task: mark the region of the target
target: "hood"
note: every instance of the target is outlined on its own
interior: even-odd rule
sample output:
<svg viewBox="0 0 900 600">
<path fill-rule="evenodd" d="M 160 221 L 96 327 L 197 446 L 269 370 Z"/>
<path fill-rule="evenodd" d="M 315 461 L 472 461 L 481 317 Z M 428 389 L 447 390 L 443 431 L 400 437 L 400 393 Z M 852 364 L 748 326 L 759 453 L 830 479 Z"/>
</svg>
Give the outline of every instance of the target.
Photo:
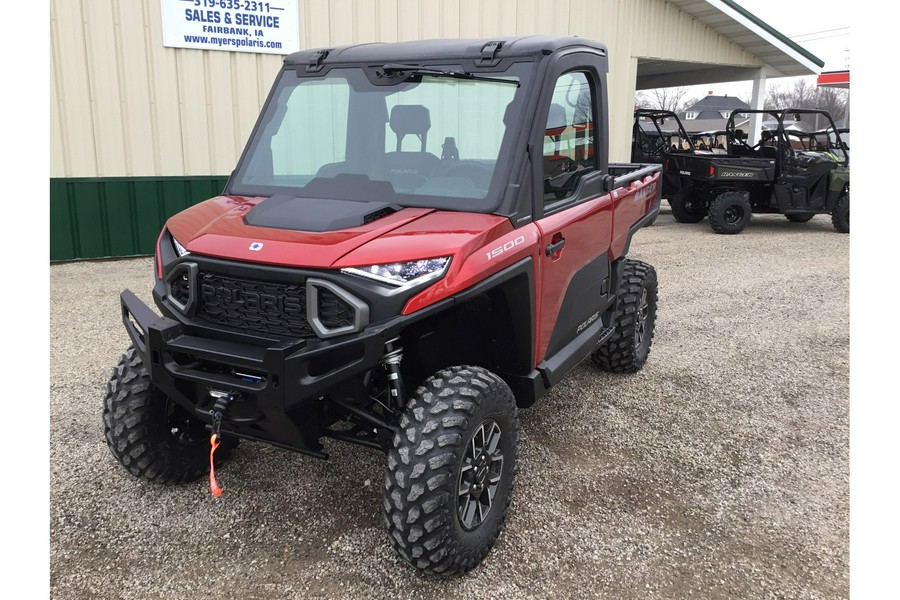
<svg viewBox="0 0 900 600">
<path fill-rule="evenodd" d="M 166 225 L 173 237 L 190 252 L 202 255 L 234 260 L 284 266 L 319 268 L 329 268 L 342 257 L 390 232 L 435 211 L 427 208 L 401 208 L 397 211 L 359 226 L 331 231 L 301 231 L 273 226 L 248 225 L 245 216 L 257 206 L 267 202 L 267 197 L 218 196 L 189 208 L 170 218 Z M 296 223 L 285 223 L 296 228 Z"/>
<path fill-rule="evenodd" d="M 474 252 L 482 248 L 491 241 L 511 231 L 512 226 L 508 218 L 489 214 L 446 211 L 432 211 L 413 222 L 408 222 L 395 228 L 351 252 L 335 263 L 334 268 L 356 267 L 402 261 L 408 261 L 449 256 L 455 257 L 450 267 L 452 273 Z"/>
</svg>

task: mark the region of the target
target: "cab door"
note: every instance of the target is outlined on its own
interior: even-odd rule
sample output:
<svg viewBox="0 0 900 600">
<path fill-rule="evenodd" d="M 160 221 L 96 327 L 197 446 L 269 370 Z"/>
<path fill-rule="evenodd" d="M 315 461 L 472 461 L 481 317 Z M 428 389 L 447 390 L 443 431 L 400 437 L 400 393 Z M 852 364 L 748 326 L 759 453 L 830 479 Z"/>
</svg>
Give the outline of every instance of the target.
<svg viewBox="0 0 900 600">
<path fill-rule="evenodd" d="M 601 114 L 602 76 L 592 69 L 566 68 L 566 61 L 560 61 L 551 93 L 544 93 L 542 122 L 546 124 L 534 146 L 535 191 L 534 212 L 541 239 L 536 314 L 537 329 L 535 355 L 537 363 L 560 353 L 582 332 L 599 320 L 608 303 L 610 268 L 608 253 L 612 235 L 613 199 L 602 189 L 606 165 L 605 132 L 599 128 L 606 124 L 596 116 Z"/>
</svg>

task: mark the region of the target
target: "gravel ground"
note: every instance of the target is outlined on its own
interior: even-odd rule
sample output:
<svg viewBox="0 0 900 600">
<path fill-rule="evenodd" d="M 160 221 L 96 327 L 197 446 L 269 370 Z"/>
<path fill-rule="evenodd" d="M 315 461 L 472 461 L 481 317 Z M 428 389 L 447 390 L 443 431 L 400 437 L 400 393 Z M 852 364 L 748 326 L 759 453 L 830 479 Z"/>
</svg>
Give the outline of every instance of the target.
<svg viewBox="0 0 900 600">
<path fill-rule="evenodd" d="M 51 266 L 51 595 L 56 598 L 463 598 L 648 598 L 839 598 L 848 596 L 848 349 L 849 237 L 835 233 L 827 216 L 792 225 L 780 216 L 757 216 L 740 236 L 715 236 L 707 224 L 680 225 L 665 210 L 655 225 L 637 235 L 630 254 L 657 267 L 660 289 L 656 334 L 647 367 L 633 376 L 611 376 L 582 363 L 534 408 L 523 411 L 519 475 L 506 526 L 491 554 L 473 573 L 453 580 L 425 578 L 400 562 L 389 547 L 380 519 L 383 457 L 375 451 L 326 441 L 332 460 L 321 461 L 260 444 L 244 442 L 218 474 L 227 491 L 216 500 L 203 481 L 180 487 L 160 487 L 133 478 L 114 461 L 104 443 L 100 416 L 105 383 L 128 342 L 120 321 L 117 294 L 126 286 L 150 303 L 152 259 L 63 264 Z"/>
</svg>

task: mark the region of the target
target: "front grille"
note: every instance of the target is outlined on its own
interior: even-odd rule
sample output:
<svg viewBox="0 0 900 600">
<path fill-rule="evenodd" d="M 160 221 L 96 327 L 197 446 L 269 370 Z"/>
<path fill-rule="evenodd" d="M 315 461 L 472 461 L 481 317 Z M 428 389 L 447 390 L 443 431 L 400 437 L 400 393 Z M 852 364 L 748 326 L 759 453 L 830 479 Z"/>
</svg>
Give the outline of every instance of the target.
<svg viewBox="0 0 900 600">
<path fill-rule="evenodd" d="M 238 279 L 210 273 L 200 272 L 197 316 L 210 322 L 231 328 L 280 336 L 304 338 L 316 337 L 306 317 L 306 300 L 305 285 L 301 283 L 268 282 L 244 279 Z"/>
</svg>

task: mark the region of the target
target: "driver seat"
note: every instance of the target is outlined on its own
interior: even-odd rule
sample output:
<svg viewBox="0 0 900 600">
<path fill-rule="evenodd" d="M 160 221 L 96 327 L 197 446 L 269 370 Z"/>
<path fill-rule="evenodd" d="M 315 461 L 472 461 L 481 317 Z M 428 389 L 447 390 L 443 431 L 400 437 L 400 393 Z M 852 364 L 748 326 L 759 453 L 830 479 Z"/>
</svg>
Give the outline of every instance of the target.
<svg viewBox="0 0 900 600">
<path fill-rule="evenodd" d="M 396 134 L 396 151 L 386 152 L 377 170 L 377 177 L 395 184 L 395 188 L 411 189 L 423 184 L 440 166 L 440 159 L 435 155 L 426 151 L 427 135 L 431 126 L 429 109 L 422 105 L 396 105 L 391 110 L 389 122 L 390 129 Z M 420 140 L 420 148 L 416 150 L 403 150 L 403 140 L 408 135 L 415 135 Z"/>
</svg>

